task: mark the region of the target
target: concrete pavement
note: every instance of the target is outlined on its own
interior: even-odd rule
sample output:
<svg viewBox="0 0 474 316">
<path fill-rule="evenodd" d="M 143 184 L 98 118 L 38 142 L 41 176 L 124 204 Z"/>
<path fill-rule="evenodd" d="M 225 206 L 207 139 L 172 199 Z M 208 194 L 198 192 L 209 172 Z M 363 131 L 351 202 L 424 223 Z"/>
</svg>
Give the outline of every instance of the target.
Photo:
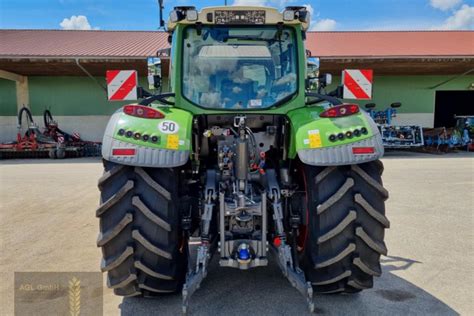
<svg viewBox="0 0 474 316">
<path fill-rule="evenodd" d="M 474 256 L 473 229 L 474 155 L 464 153 L 435 156 L 431 155 L 390 153 L 383 159 L 385 166 L 384 182 L 391 195 L 387 203 L 387 214 L 392 224 L 385 237 L 390 256 L 382 258 L 383 275 L 375 281 L 375 287 L 356 295 L 329 295 L 316 297 L 316 313 L 331 315 L 395 315 L 430 314 L 441 315 L 472 314 L 474 310 L 473 277 Z M 0 161 L 0 296 L 1 314 L 13 315 L 13 271 L 98 271 L 101 254 L 95 246 L 99 222 L 94 215 L 99 196 L 96 184 L 103 170 L 99 159 L 73 159 L 61 161 L 41 160 L 22 160 Z M 308 315 L 304 300 L 281 274 L 276 264 L 256 270 L 244 271 L 220 268 L 214 259 L 208 276 L 200 290 L 193 296 L 190 307 L 191 315 L 241 315 L 245 314 L 266 315 Z M 104 315 L 176 315 L 180 313 L 181 297 L 177 294 L 156 299 L 121 298 L 104 289 Z"/>
</svg>

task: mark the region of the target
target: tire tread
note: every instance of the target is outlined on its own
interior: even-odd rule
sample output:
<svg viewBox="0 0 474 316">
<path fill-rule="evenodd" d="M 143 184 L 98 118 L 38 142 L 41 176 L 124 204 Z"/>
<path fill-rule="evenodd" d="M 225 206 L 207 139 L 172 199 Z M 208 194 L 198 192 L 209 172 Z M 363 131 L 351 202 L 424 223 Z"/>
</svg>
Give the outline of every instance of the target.
<svg viewBox="0 0 474 316">
<path fill-rule="evenodd" d="M 355 293 L 373 286 L 373 277 L 381 276 L 380 256 L 388 254 L 384 239 L 384 230 L 391 225 L 385 214 L 385 201 L 388 197 L 388 193 L 382 184 L 381 177 L 383 170 L 383 164 L 379 160 L 358 165 L 330 167 L 320 167 L 304 165 L 304 172 L 307 195 L 308 229 L 305 246 L 300 256 L 300 265 L 305 272 L 307 279 L 313 284 L 313 288 L 316 293 L 326 294 L 343 292 L 348 293 Z"/>
<path fill-rule="evenodd" d="M 177 170 L 168 168 L 146 168 L 125 166 L 109 162 L 104 160 L 104 175 L 98 180 L 98 186 L 101 193 L 101 203 L 95 214 L 100 218 L 100 231 L 97 241 L 97 245 L 102 248 L 103 257 L 101 263 L 101 270 L 107 273 L 107 285 L 114 290 L 114 294 L 127 297 L 134 296 L 153 296 L 180 291 L 185 277 L 187 262 L 185 254 L 179 251 L 181 231 L 179 225 L 179 206 L 173 201 L 178 201 L 178 184 L 176 180 Z"/>
</svg>

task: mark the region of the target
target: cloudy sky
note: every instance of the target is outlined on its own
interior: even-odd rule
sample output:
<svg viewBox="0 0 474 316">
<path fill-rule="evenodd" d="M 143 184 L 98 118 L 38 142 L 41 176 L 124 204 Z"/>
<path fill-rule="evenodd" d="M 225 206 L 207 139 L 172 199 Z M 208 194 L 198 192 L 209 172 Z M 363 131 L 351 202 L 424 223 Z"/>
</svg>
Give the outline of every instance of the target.
<svg viewBox="0 0 474 316">
<path fill-rule="evenodd" d="M 264 5 L 281 8 L 287 5 L 306 5 L 312 13 L 312 30 L 329 31 L 370 30 L 474 30 L 474 0 L 317 0 L 227 0 L 229 5 Z M 102 0 L 0 0 L 0 28 L 7 29 L 25 28 L 30 29 L 133 30 L 156 30 L 158 26 L 158 9 L 157 0 Z M 226 0 L 165 0 L 165 13 L 167 18 L 170 7 L 174 5 L 194 5 L 199 8 L 207 6 L 223 5 Z"/>
</svg>

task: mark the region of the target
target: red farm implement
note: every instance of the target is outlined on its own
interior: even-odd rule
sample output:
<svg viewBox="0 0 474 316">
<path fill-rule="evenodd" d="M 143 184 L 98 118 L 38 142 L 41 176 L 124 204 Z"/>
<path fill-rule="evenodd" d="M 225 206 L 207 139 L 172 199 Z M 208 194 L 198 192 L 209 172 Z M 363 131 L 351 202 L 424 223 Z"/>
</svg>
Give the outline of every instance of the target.
<svg viewBox="0 0 474 316">
<path fill-rule="evenodd" d="M 62 159 L 67 157 L 100 156 L 101 143 L 82 141 L 78 133 L 68 134 L 60 129 L 57 122 L 53 120 L 53 118 L 49 110 L 45 111 L 43 116 L 45 126 L 43 131 L 35 124 L 31 113 L 29 109 L 25 107 L 19 111 L 18 118 L 18 129 L 16 141 L 0 144 L 0 159 L 25 158 L 43 158 Z M 22 125 L 25 124 L 26 128 Z"/>
</svg>

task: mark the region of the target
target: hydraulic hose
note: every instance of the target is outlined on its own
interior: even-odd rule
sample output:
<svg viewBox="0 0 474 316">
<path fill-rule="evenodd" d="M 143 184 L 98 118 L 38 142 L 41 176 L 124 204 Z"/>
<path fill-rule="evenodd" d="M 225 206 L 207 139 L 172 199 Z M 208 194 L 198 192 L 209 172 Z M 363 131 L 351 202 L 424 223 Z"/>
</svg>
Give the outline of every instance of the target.
<svg viewBox="0 0 474 316">
<path fill-rule="evenodd" d="M 49 110 L 45 110 L 43 114 L 44 124 L 46 128 L 50 123 L 52 120 L 53 122 L 53 118 L 50 111 Z"/>
<path fill-rule="evenodd" d="M 21 108 L 18 114 L 18 128 L 21 128 L 22 124 L 22 119 L 23 113 L 25 113 L 27 118 L 28 124 L 29 122 L 28 126 L 32 124 L 34 122 L 32 116 L 31 111 L 26 107 L 22 107 L 24 108 Z"/>
<path fill-rule="evenodd" d="M 52 121 L 54 121 L 54 120 L 50 111 L 49 110 L 45 110 L 43 114 L 44 124 L 46 129 L 48 129 L 49 126 Z M 56 130 L 56 131 L 65 136 L 69 137 L 71 136 L 67 133 L 63 131 L 57 125 Z"/>
</svg>

